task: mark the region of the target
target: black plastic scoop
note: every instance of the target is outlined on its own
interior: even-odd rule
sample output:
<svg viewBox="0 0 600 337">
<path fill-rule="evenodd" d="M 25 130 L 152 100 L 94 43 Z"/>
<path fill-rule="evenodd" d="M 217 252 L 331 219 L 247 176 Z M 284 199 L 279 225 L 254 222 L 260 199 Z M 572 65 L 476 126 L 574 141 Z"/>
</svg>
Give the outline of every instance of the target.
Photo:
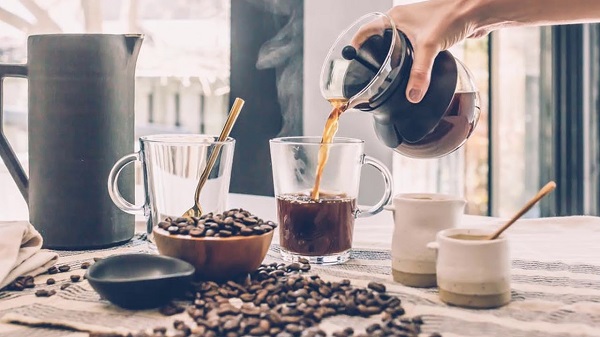
<svg viewBox="0 0 600 337">
<path fill-rule="evenodd" d="M 109 257 L 98 261 L 87 270 L 86 277 L 93 289 L 110 302 L 125 309 L 144 309 L 155 308 L 165 304 L 177 296 L 183 294 L 189 285 L 195 271 L 192 265 L 184 261 L 174 258 L 164 256 L 147 254 L 124 254 Z"/>
</svg>

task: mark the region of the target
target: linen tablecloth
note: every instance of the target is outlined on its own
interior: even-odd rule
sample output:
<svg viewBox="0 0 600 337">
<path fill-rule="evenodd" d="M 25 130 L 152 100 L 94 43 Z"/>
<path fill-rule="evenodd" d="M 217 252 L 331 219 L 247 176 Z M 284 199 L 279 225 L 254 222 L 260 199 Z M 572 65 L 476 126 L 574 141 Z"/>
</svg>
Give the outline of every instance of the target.
<svg viewBox="0 0 600 337">
<path fill-rule="evenodd" d="M 439 332 L 446 336 L 505 336 L 517 337 L 600 336 L 600 217 L 572 217 L 520 220 L 506 232 L 510 241 L 512 260 L 512 303 L 501 308 L 488 310 L 472 310 L 448 306 L 439 301 L 436 288 L 420 289 L 405 287 L 392 281 L 390 251 L 392 227 L 390 214 L 384 214 L 357 222 L 354 237 L 354 248 L 351 261 L 342 265 L 318 267 L 313 265 L 313 270 L 327 280 L 333 281 L 348 277 L 356 286 L 366 286 L 370 280 L 385 283 L 388 291 L 400 297 L 408 316 L 423 315 L 423 337 L 432 332 Z M 120 309 L 99 298 L 86 281 L 77 283 L 49 298 L 34 297 L 35 288 L 19 292 L 0 292 L 0 316 L 4 320 L 0 327 L 0 337 L 23 337 L 27 336 L 70 337 L 87 336 L 87 333 L 65 330 L 60 328 L 36 327 L 7 323 L 12 319 L 30 323 L 55 323 L 83 330 L 124 331 L 137 331 L 161 325 L 170 326 L 175 319 L 186 318 L 187 314 L 165 317 L 154 310 L 144 311 L 129 311 Z M 59 252 L 59 264 L 69 264 L 72 268 L 71 272 L 54 275 L 43 275 L 36 278 L 37 288 L 48 288 L 45 283 L 48 276 L 57 279 L 56 288 L 67 281 L 70 274 L 83 274 L 84 270 L 79 269 L 82 262 L 91 262 L 93 258 L 132 252 L 153 252 L 154 247 L 138 235 L 128 244 L 116 248 L 86 252 Z M 359 329 L 371 321 L 379 321 L 379 316 L 369 319 L 338 316 L 325 320 L 321 326 L 330 331 L 349 325 Z M 500 223 L 498 219 L 466 216 L 462 227 L 477 227 L 496 226 Z M 278 239 L 276 235 L 265 262 L 280 261 Z M 261 217 L 272 218 L 274 208 L 265 206 Z"/>
</svg>

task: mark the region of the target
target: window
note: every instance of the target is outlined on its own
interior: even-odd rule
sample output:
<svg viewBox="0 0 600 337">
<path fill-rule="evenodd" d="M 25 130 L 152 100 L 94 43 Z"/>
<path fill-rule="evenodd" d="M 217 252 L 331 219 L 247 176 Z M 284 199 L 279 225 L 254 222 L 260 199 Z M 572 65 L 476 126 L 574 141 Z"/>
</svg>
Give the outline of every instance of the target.
<svg viewBox="0 0 600 337">
<path fill-rule="evenodd" d="M 50 33 L 115 33 L 140 32 L 145 35 L 136 69 L 136 139 L 140 136 L 157 133 L 200 132 L 218 134 L 227 114 L 229 94 L 230 2 L 221 0 L 184 1 L 138 0 L 92 0 L 86 1 L 64 0 L 37 0 L 33 1 L 1 0 L 0 5 L 0 63 L 26 63 L 27 36 L 31 34 Z M 27 168 L 27 80 L 8 78 L 4 82 L 4 129 L 11 145 L 20 158 L 23 165 Z M 16 187 L 8 175 L 4 164 L 0 162 L 0 186 L 16 191 Z"/>
</svg>

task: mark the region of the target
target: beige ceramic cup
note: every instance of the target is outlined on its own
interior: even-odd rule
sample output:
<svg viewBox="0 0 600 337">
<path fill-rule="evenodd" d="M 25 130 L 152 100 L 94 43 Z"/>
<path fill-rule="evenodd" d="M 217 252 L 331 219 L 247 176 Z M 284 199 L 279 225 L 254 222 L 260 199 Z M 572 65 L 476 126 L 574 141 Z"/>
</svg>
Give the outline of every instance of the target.
<svg viewBox="0 0 600 337">
<path fill-rule="evenodd" d="M 502 306 L 510 302 L 511 298 L 510 277 L 510 262 L 508 241 L 503 235 L 494 240 L 483 240 L 485 236 L 490 235 L 492 231 L 481 229 L 463 229 L 456 228 L 440 231 L 437 235 L 436 242 L 432 242 L 427 245 L 430 249 L 437 250 L 437 259 L 436 268 L 440 299 L 444 302 L 453 305 L 470 308 L 493 308 Z"/>
<path fill-rule="evenodd" d="M 428 193 L 408 193 L 395 195 L 391 206 L 386 206 L 386 210 L 393 210 L 394 228 L 391 251 L 392 255 L 392 272 L 394 281 L 413 287 L 434 287 L 436 283 L 436 277 L 435 252 L 426 247 L 427 243 L 434 241 L 438 232 L 444 229 L 456 227 L 461 221 L 466 203 L 464 199 L 452 195 Z"/>
</svg>

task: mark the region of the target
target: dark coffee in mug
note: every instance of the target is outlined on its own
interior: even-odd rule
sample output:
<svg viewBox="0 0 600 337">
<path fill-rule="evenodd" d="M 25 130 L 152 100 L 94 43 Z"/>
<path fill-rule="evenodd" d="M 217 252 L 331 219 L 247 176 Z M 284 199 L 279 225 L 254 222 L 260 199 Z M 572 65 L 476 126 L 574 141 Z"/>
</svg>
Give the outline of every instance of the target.
<svg viewBox="0 0 600 337">
<path fill-rule="evenodd" d="M 280 232 L 280 243 L 283 249 L 298 254 L 309 256 L 323 256 L 348 251 L 351 247 L 353 235 L 354 217 L 356 210 L 356 199 L 338 194 L 331 194 L 321 191 L 319 199 L 313 199 L 307 194 L 285 194 L 277 197 L 277 209 Z"/>
</svg>

